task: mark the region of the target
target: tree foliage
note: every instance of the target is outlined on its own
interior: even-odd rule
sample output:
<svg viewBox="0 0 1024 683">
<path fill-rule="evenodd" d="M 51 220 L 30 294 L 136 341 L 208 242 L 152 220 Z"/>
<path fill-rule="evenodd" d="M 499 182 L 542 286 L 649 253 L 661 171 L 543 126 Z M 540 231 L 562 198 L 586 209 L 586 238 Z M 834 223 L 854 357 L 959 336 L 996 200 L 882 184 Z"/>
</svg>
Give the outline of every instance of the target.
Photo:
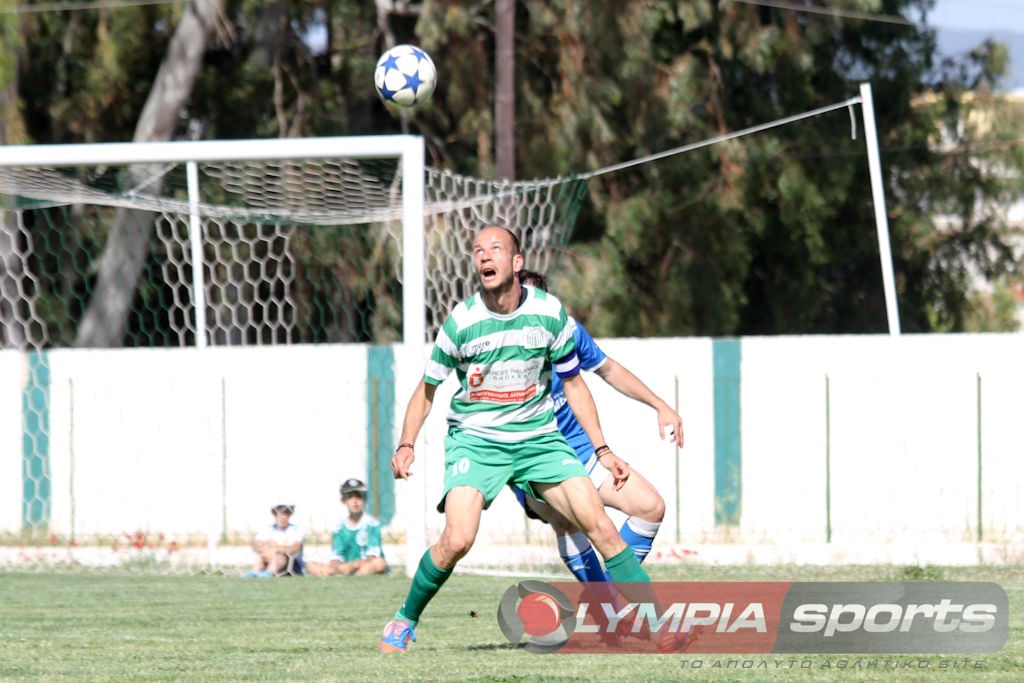
<svg viewBox="0 0 1024 683">
<path fill-rule="evenodd" d="M 919 25 L 714 0 L 624 0 L 614 3 L 579 0 L 520 0 L 516 4 L 516 160 L 519 179 L 592 172 L 589 198 L 552 286 L 596 335 L 723 335 L 881 332 L 887 330 L 878 246 L 863 131 L 857 106 L 623 169 L 600 172 L 617 164 L 845 101 L 868 81 L 874 92 L 902 326 L 908 332 L 991 329 L 1010 324 L 1003 309 L 986 304 L 970 286 L 977 274 L 1008 287 L 1019 275 L 1001 209 L 1021 195 L 1021 150 L 1011 126 L 1020 123 L 995 91 L 1008 59 L 1002 45 L 986 43 L 962 59 L 938 61 L 934 31 Z M 452 0 L 394 3 L 229 0 L 218 40 L 210 42 L 189 101 L 180 109 L 177 138 L 245 138 L 409 132 L 425 136 L 430 164 L 485 178 L 494 174 L 493 4 Z M 179 4 L 36 13 L 22 18 L 25 35 L 17 82 L 27 135 L 37 143 L 129 140 L 184 9 Z M 388 42 L 423 44 L 437 62 L 442 80 L 431 105 L 412 116 L 396 116 L 379 105 L 370 83 L 373 64 Z M 933 0 L 815 0 L 807 5 L 914 19 L 929 11 Z"/>
<path fill-rule="evenodd" d="M 857 93 L 861 82 L 872 83 L 887 185 L 887 205 L 904 331 L 960 330 L 971 308 L 969 273 L 1013 273 L 1015 266 L 998 210 L 1019 195 L 1020 145 L 1006 143 L 1008 131 L 964 126 L 964 119 L 994 106 L 993 87 L 1003 66 L 996 46 L 983 46 L 959 63 L 936 64 L 934 32 L 922 27 L 809 14 L 743 4 L 699 0 L 691 3 L 635 2 L 608 9 L 604 3 L 564 3 L 572 21 L 549 20 L 541 8 L 530 27 L 554 27 L 555 42 L 545 35 L 536 41 L 561 57 L 545 109 L 533 119 L 555 121 L 537 149 L 559 149 L 560 171 L 597 168 L 843 101 Z M 593 184 L 591 226 L 583 226 L 555 288 L 599 334 L 746 334 L 876 332 L 887 330 L 880 262 L 862 128 L 852 140 L 849 115 L 842 111 L 598 178 Z M 894 0 L 882 3 L 844 3 L 845 8 L 914 17 L 931 4 L 920 0 Z"/>
</svg>

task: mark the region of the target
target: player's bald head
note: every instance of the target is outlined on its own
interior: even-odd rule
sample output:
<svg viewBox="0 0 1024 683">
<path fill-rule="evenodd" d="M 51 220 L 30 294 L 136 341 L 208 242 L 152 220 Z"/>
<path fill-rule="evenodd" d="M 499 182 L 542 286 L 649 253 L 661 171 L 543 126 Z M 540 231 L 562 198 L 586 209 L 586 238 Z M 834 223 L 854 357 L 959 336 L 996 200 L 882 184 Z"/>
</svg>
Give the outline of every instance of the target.
<svg viewBox="0 0 1024 683">
<path fill-rule="evenodd" d="M 480 229 L 477 234 L 475 242 L 479 242 L 483 239 L 492 239 L 496 236 L 500 235 L 507 243 L 513 255 L 521 254 L 520 242 L 517 235 L 511 230 L 504 226 L 496 224 L 490 224 Z"/>
</svg>

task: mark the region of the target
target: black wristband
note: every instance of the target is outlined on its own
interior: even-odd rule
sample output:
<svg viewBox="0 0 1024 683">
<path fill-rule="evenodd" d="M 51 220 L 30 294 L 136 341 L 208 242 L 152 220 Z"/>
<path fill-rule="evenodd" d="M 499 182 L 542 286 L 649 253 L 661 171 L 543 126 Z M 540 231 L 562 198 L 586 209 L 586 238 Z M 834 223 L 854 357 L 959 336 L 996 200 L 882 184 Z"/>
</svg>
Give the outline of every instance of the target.
<svg viewBox="0 0 1024 683">
<path fill-rule="evenodd" d="M 396 449 L 396 452 L 401 449 L 407 447 L 414 450 L 414 444 L 410 442 L 401 442 Z"/>
<path fill-rule="evenodd" d="M 595 449 L 595 454 L 599 460 L 603 456 L 611 452 L 610 447 L 604 444 Z"/>
</svg>

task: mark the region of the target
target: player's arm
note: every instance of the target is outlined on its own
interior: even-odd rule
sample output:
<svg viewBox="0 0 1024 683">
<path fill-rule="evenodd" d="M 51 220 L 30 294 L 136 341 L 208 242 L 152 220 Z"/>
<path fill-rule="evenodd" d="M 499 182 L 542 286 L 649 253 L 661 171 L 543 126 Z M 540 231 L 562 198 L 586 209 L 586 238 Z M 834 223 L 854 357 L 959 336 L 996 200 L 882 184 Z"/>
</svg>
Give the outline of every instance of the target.
<svg viewBox="0 0 1024 683">
<path fill-rule="evenodd" d="M 288 555 L 292 556 L 300 552 L 302 549 L 304 541 L 304 535 L 293 537 L 289 542 L 281 546 L 280 551 Z"/>
<path fill-rule="evenodd" d="M 625 482 L 629 475 L 628 464 L 617 456 L 606 444 L 593 397 L 588 387 L 578 372 L 568 376 L 560 375 L 567 400 L 577 420 L 586 433 L 592 444 L 601 451 L 598 455 L 600 462 L 613 476 L 615 488 L 620 488 Z"/>
<path fill-rule="evenodd" d="M 274 555 L 273 547 L 269 545 L 269 542 L 258 540 L 253 542 L 253 549 L 256 555 L 257 555 L 265 562 L 269 561 Z"/>
<path fill-rule="evenodd" d="M 267 558 L 273 557 L 276 547 L 274 539 L 263 536 L 262 532 L 254 538 L 253 545 L 253 550 L 262 557 L 266 559 Z"/>
<path fill-rule="evenodd" d="M 647 405 L 654 409 L 657 413 L 660 437 L 664 439 L 667 432 L 671 440 L 679 447 L 683 446 L 682 418 L 669 404 L 654 393 L 647 385 L 628 369 L 609 356 L 605 361 L 595 372 L 610 385 L 624 395 Z"/>
<path fill-rule="evenodd" d="M 412 475 L 410 468 L 415 458 L 414 445 L 417 437 L 431 409 L 437 386 L 421 379 L 410 399 L 405 413 L 399 445 L 391 460 L 391 465 L 395 479 L 405 479 Z"/>
</svg>

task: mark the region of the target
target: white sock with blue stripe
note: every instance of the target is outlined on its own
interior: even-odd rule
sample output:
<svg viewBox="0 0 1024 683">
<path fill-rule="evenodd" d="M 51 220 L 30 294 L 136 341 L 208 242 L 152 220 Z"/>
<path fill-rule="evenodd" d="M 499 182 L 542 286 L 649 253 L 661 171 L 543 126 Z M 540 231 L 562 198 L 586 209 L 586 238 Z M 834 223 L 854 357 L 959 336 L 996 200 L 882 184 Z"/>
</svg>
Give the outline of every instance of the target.
<svg viewBox="0 0 1024 683">
<path fill-rule="evenodd" d="M 557 545 L 560 556 L 567 567 L 576 579 L 582 582 L 603 582 L 609 580 L 598 555 L 587 537 L 580 530 L 568 535 L 557 535 Z"/>
<path fill-rule="evenodd" d="M 624 541 L 633 548 L 636 559 L 642 563 L 652 549 L 654 539 L 662 523 L 642 520 L 631 516 L 625 521 L 620 529 L 620 533 Z"/>
</svg>

